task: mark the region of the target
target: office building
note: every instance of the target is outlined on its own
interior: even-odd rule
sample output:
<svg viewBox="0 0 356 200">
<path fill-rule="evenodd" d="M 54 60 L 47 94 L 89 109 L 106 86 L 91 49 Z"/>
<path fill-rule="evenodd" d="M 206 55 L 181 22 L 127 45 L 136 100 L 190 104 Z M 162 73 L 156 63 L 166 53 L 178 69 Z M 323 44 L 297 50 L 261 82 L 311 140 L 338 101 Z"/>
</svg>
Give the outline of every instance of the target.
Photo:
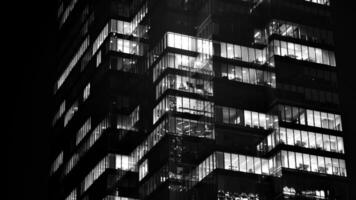
<svg viewBox="0 0 356 200">
<path fill-rule="evenodd" d="M 336 70 L 335 46 L 332 25 L 332 1 L 326 0 L 108 0 L 102 1 L 86 0 L 58 0 L 58 25 L 60 34 L 58 52 L 58 74 L 53 93 L 52 165 L 50 170 L 51 198 L 55 200 L 90 200 L 94 199 L 113 200 L 169 200 L 207 200 L 334 199 L 348 199 L 348 179 L 346 165 L 342 121 L 339 105 Z"/>
</svg>

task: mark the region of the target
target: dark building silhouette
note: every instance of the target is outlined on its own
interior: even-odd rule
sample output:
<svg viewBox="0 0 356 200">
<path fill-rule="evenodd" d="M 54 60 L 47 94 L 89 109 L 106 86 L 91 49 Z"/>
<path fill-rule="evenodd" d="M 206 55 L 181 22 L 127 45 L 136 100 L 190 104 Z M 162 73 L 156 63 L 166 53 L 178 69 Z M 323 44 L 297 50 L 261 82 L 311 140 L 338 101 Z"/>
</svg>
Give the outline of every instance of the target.
<svg viewBox="0 0 356 200">
<path fill-rule="evenodd" d="M 58 0 L 59 47 L 57 52 L 58 74 L 54 88 L 53 122 L 50 179 L 50 198 L 56 200 L 102 199 L 106 200 L 159 199 L 193 200 L 214 199 L 224 200 L 307 199 L 349 199 L 342 119 L 339 102 L 335 52 L 330 0 L 108 0 L 102 1 L 86 0 Z"/>
</svg>

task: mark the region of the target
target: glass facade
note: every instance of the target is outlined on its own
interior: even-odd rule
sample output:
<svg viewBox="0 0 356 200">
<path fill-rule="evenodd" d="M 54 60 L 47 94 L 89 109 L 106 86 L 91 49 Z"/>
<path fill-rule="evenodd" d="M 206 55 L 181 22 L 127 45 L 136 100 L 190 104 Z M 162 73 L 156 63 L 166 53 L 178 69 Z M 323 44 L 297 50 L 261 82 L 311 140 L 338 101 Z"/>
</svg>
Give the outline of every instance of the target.
<svg viewBox="0 0 356 200">
<path fill-rule="evenodd" d="M 196 78 L 190 76 L 186 76 L 171 74 L 167 74 L 169 75 L 164 76 L 157 85 L 156 88 L 156 99 L 158 99 L 167 89 L 171 89 L 176 90 L 192 93 L 212 96 L 213 94 L 213 85 L 212 81 L 208 79 Z"/>
<path fill-rule="evenodd" d="M 212 65 L 210 61 L 198 56 L 199 57 L 194 57 L 181 54 L 171 53 L 167 53 L 162 56 L 162 57 L 153 68 L 153 81 L 156 81 L 158 78 L 167 68 L 176 69 L 189 72 L 198 73 L 209 75 L 213 75 L 213 70 Z"/>
<path fill-rule="evenodd" d="M 305 0 L 306 2 L 310 2 L 318 4 L 325 5 L 329 6 L 330 5 L 330 1 L 328 0 Z"/>
<path fill-rule="evenodd" d="M 140 107 L 138 107 L 134 109 L 131 114 L 127 115 L 117 115 L 117 126 L 116 124 L 117 129 L 132 130 L 136 130 L 135 125 L 139 120 L 139 117 Z"/>
<path fill-rule="evenodd" d="M 76 189 L 72 191 L 65 199 L 66 200 L 77 200 L 77 190 Z"/>
<path fill-rule="evenodd" d="M 78 101 L 75 101 L 72 105 L 67 111 L 64 118 L 64 126 L 66 126 L 73 117 L 74 115 L 78 110 Z"/>
<path fill-rule="evenodd" d="M 181 34 L 177 33 L 168 32 L 167 34 L 166 32 L 167 42 L 167 47 L 170 47 L 189 51 L 196 52 L 208 55 L 213 55 L 213 44 L 211 40 L 204 39 Z"/>
<path fill-rule="evenodd" d="M 200 115 L 208 117 L 213 117 L 213 106 L 214 106 L 213 102 L 212 102 L 185 97 L 175 96 L 169 95 L 162 99 L 156 106 L 153 111 L 153 123 L 156 123 L 158 119 L 166 113 L 166 112 L 173 111 L 184 113 L 188 113 L 194 115 Z"/>
<path fill-rule="evenodd" d="M 310 62 L 322 64 L 335 67 L 336 65 L 335 57 L 334 52 L 324 49 L 308 46 L 284 41 L 276 40 L 272 40 L 269 45 L 270 51 L 270 56 L 277 55 L 282 56 L 286 56 L 294 59 L 307 61 Z"/>
<path fill-rule="evenodd" d="M 51 167 L 50 173 L 51 175 L 55 173 L 62 164 L 63 162 L 63 151 L 61 151 L 56 158 L 52 164 Z"/>
<path fill-rule="evenodd" d="M 69 75 L 70 73 L 76 65 L 81 58 L 88 47 L 89 45 L 89 35 L 82 43 L 81 45 L 74 56 L 71 60 L 70 62 L 62 74 L 57 82 L 57 84 L 55 90 L 56 91 L 60 88 Z"/>
<path fill-rule="evenodd" d="M 286 37 L 289 37 L 305 41 L 308 41 L 317 43 L 328 44 L 332 45 L 334 43 L 333 40 L 333 36 L 332 31 L 309 26 L 307 26 L 299 24 L 281 20 L 279 20 L 273 19 L 268 25 L 268 35 L 270 36 L 274 34 Z"/>
<path fill-rule="evenodd" d="M 171 0 L 95 1 L 59 0 L 57 15 L 61 29 L 58 53 L 58 76 L 54 82 L 53 145 L 54 149 L 50 172 L 50 182 L 53 187 L 52 199 L 82 200 L 97 199 L 111 200 L 152 199 L 238 199 L 242 200 L 275 199 L 343 199 L 347 180 L 344 132 L 339 111 L 338 84 L 336 73 L 335 45 L 331 26 L 329 0 L 216 1 L 179 1 Z M 311 20 L 304 24 L 303 19 Z"/>
<path fill-rule="evenodd" d="M 184 119 L 186 118 L 168 116 L 162 120 L 152 132 L 147 136 L 146 140 L 139 145 L 137 147 L 132 153 L 132 156 L 137 162 L 141 160 L 147 152 L 148 152 L 167 134 L 177 135 L 181 135 L 197 137 L 205 138 L 214 139 L 215 136 L 213 123 L 208 120 L 200 119 L 202 120 Z"/>
<path fill-rule="evenodd" d="M 280 173 L 282 168 L 287 168 L 318 173 L 340 176 L 346 176 L 346 170 L 345 161 L 342 159 L 318 156 L 308 154 L 289 151 L 284 151 L 284 150 L 267 159 L 263 158 L 245 155 L 222 152 L 214 152 L 203 161 L 198 166 L 193 172 L 192 177 L 196 177 L 198 183 L 216 169 L 222 169 L 247 173 L 268 175 L 281 177 Z"/>
<path fill-rule="evenodd" d="M 237 108 L 232 108 L 220 106 L 215 106 L 215 121 L 218 123 L 230 124 L 235 125 L 239 125 L 249 127 L 258 128 L 269 129 L 273 129 L 278 127 L 278 117 L 276 116 L 271 115 L 263 113 L 254 112 L 254 111 L 235 109 Z"/>
<path fill-rule="evenodd" d="M 76 145 L 78 145 L 91 129 L 91 119 L 89 116 L 89 118 L 83 125 L 79 130 L 76 135 Z"/>
<path fill-rule="evenodd" d="M 282 167 L 299 170 L 312 172 L 332 175 L 341 176 L 347 176 L 346 171 L 346 169 L 345 160 L 341 159 L 326 157 L 308 154 L 289 151 L 281 151 L 280 155 L 281 157 L 282 163 Z"/>
<path fill-rule="evenodd" d="M 272 72 L 251 68 L 249 68 L 231 65 L 222 64 L 221 67 L 221 77 L 226 78 L 230 80 L 256 85 L 268 86 L 269 87 L 275 88 L 276 86 L 276 76 L 274 72 Z"/>
<path fill-rule="evenodd" d="M 292 129 L 281 127 L 279 129 L 267 136 L 267 138 L 258 146 L 258 150 L 263 151 L 269 151 L 276 147 L 279 144 L 284 144 L 294 146 L 298 146 L 306 148 L 314 149 L 318 149 L 331 152 L 335 152 L 345 154 L 344 146 L 344 142 L 342 136 L 337 136 L 306 131 L 302 130 Z"/>
<path fill-rule="evenodd" d="M 81 185 L 81 194 L 83 194 L 107 169 L 111 168 L 112 169 L 119 169 L 125 171 L 134 171 L 135 169 L 133 165 L 133 163 L 129 162 L 129 160 L 127 156 L 111 154 L 109 154 L 103 158 L 87 175 Z"/>
<path fill-rule="evenodd" d="M 58 111 L 57 112 L 54 117 L 52 122 L 52 126 L 54 126 L 59 119 L 61 118 L 65 111 L 66 107 L 65 99 L 61 104 Z"/>
<path fill-rule="evenodd" d="M 342 130 L 341 116 L 338 114 L 329 113 L 325 112 L 307 109 L 292 106 L 286 105 L 280 105 L 278 108 L 279 112 L 280 120 L 284 122 L 310 126 L 339 131 L 343 131 Z"/>
<path fill-rule="evenodd" d="M 246 62 L 254 63 L 259 64 L 264 64 L 266 61 L 266 56 L 267 52 L 266 49 L 257 49 L 243 46 L 226 43 L 220 43 L 221 53 L 220 51 L 220 56 L 224 58 L 240 60 Z"/>
</svg>

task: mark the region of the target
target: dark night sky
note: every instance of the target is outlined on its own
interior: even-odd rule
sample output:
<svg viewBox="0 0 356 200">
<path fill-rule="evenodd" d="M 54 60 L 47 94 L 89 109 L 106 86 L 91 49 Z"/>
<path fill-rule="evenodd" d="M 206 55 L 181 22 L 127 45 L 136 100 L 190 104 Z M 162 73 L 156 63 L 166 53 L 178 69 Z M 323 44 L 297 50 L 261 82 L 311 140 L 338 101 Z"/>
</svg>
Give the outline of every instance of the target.
<svg viewBox="0 0 356 200">
<path fill-rule="evenodd" d="M 9 25 L 4 25 L 2 30 L 7 31 L 10 37 L 3 38 L 9 46 L 10 55 L 5 59 L 11 61 L 1 66 L 6 69 L 6 73 L 1 73 L 4 81 L 5 90 L 3 98 L 7 103 L 2 105 L 6 108 L 6 115 L 11 117 L 10 121 L 5 125 L 8 138 L 3 140 L 7 147 L 7 164 L 8 170 L 5 172 L 7 176 L 8 196 L 12 199 L 28 199 L 47 200 L 47 176 L 49 169 L 49 148 L 48 139 L 50 134 L 49 129 L 51 117 L 49 109 L 55 58 L 56 30 L 57 25 L 55 21 L 56 11 L 54 0 L 37 0 L 33 1 L 13 1 L 14 5 L 9 10 L 13 14 L 7 16 L 10 21 Z M 335 28 L 336 32 L 337 54 L 342 108 L 347 117 L 344 121 L 344 128 L 350 132 L 345 141 L 355 141 L 355 127 L 350 128 L 355 118 L 351 113 L 355 113 L 356 91 L 355 79 L 352 73 L 352 68 L 356 68 L 355 62 L 351 62 L 355 56 L 355 50 L 350 51 L 350 44 L 355 45 L 355 32 L 349 28 L 356 26 L 354 13 L 355 9 L 341 0 L 336 0 L 337 6 Z M 356 145 L 349 144 L 346 149 L 350 161 L 356 151 Z M 355 181 L 352 188 L 356 188 Z M 8 8 L 3 5 L 4 10 Z M 6 17 L 2 18 L 6 21 Z"/>
</svg>

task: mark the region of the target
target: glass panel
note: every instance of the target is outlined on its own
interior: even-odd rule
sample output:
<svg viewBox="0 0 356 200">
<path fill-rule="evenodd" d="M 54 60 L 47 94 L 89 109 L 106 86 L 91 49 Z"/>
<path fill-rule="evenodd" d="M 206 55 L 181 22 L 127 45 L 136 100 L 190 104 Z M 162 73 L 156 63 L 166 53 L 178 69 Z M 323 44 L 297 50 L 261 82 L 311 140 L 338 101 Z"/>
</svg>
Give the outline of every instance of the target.
<svg viewBox="0 0 356 200">
<path fill-rule="evenodd" d="M 252 112 L 252 126 L 255 127 L 259 127 L 259 123 L 258 114 L 257 112 Z"/>
<path fill-rule="evenodd" d="M 331 158 L 325 158 L 325 163 L 326 173 L 328 174 L 332 174 L 332 167 Z"/>
<path fill-rule="evenodd" d="M 323 148 L 323 146 L 322 135 L 318 133 L 316 133 L 316 148 L 322 150 Z"/>
<path fill-rule="evenodd" d="M 318 111 L 314 111 L 314 126 L 319 127 L 321 127 L 321 119 L 320 112 Z"/>
<path fill-rule="evenodd" d="M 254 172 L 253 157 L 247 156 L 247 172 L 251 173 L 255 173 Z"/>
<path fill-rule="evenodd" d="M 313 111 L 311 110 L 307 110 L 307 125 L 312 126 L 314 126 L 314 118 Z"/>
<path fill-rule="evenodd" d="M 268 160 L 266 159 L 262 159 L 262 174 L 267 174 L 265 175 L 269 174 Z"/>
<path fill-rule="evenodd" d="M 231 158 L 231 154 L 229 153 L 224 153 L 224 169 L 230 170 L 232 169 Z"/>
<path fill-rule="evenodd" d="M 257 174 L 261 174 L 262 172 L 260 171 L 262 170 L 261 166 L 262 168 L 261 163 L 261 158 L 256 158 L 255 156 L 254 161 L 254 167 L 256 175 Z"/>
<path fill-rule="evenodd" d="M 290 145 L 294 145 L 294 141 L 293 130 L 291 129 L 287 129 L 287 144 Z"/>
<path fill-rule="evenodd" d="M 316 140 L 315 133 L 311 132 L 309 132 L 309 142 L 310 148 L 316 148 Z"/>
<path fill-rule="evenodd" d="M 305 168 L 303 164 L 303 158 L 301 153 L 296 153 L 296 165 L 297 169 L 302 170 L 306 170 L 303 168 Z"/>
<path fill-rule="evenodd" d="M 220 43 L 221 45 L 221 57 L 227 57 L 226 44 L 227 43 Z"/>
<path fill-rule="evenodd" d="M 246 156 L 240 155 L 239 156 L 239 163 L 240 171 L 245 172 L 246 172 L 247 168 L 246 167 L 247 162 L 246 164 Z"/>
<path fill-rule="evenodd" d="M 330 140 L 329 135 L 323 135 L 323 146 L 324 150 L 329 151 L 330 151 Z"/>
<path fill-rule="evenodd" d="M 343 138 L 341 137 L 337 137 L 337 144 L 338 152 L 343 153 L 344 153 L 344 149 Z"/>
<path fill-rule="evenodd" d="M 284 128 L 280 128 L 279 132 L 280 136 L 280 140 L 282 143 L 286 143 L 287 140 L 286 137 L 287 139 L 286 134 L 286 129 Z"/>
<path fill-rule="evenodd" d="M 324 157 L 318 156 L 318 172 L 321 173 L 326 173 L 326 171 Z"/>
<path fill-rule="evenodd" d="M 308 136 L 308 132 L 304 131 L 301 132 L 302 141 L 301 146 L 303 147 L 307 147 L 308 148 L 309 147 Z"/>
<path fill-rule="evenodd" d="M 251 113 L 251 111 L 246 111 L 245 109 L 244 114 L 245 127 L 246 126 L 252 126 Z"/>
<path fill-rule="evenodd" d="M 239 168 L 238 155 L 236 154 L 231 154 L 232 166 L 232 170 L 237 171 L 239 170 Z"/>
<path fill-rule="evenodd" d="M 317 157 L 314 155 L 310 155 L 311 165 L 311 171 L 314 172 L 318 172 Z"/>
<path fill-rule="evenodd" d="M 310 156 L 307 154 L 303 154 L 303 170 L 310 171 L 311 170 L 310 161 Z"/>
<path fill-rule="evenodd" d="M 289 164 L 289 168 L 295 169 L 296 168 L 295 159 L 295 153 L 293 152 L 288 152 L 288 158 Z"/>
<path fill-rule="evenodd" d="M 333 152 L 337 152 L 337 143 L 336 136 L 330 136 L 330 149 L 329 150 Z"/>
</svg>

